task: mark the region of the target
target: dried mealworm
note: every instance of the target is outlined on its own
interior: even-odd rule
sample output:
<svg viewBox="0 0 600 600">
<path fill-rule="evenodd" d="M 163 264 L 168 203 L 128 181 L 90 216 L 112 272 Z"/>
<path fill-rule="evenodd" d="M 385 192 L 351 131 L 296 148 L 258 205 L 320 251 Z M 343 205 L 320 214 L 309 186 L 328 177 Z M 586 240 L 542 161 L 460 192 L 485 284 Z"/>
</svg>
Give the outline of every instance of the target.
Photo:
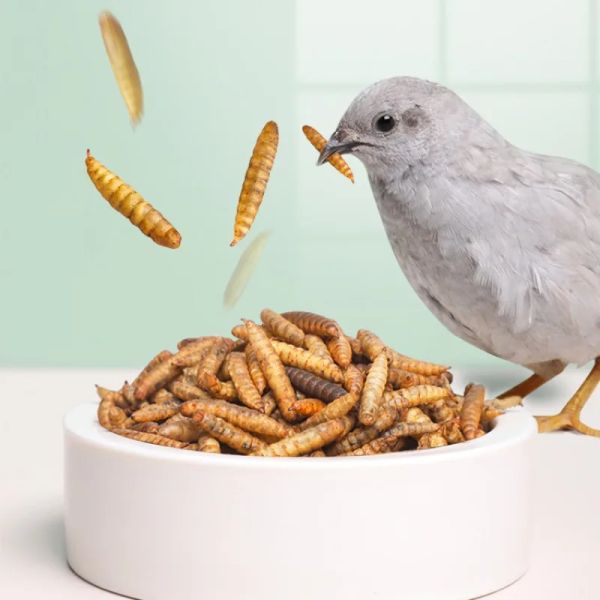
<svg viewBox="0 0 600 600">
<path fill-rule="evenodd" d="M 206 356 L 214 344 L 217 342 L 218 338 L 205 338 L 185 345 L 173 356 L 172 361 L 174 365 L 184 368 L 193 366 L 203 361 Z"/>
<path fill-rule="evenodd" d="M 258 265 L 267 243 L 270 233 L 268 232 L 262 232 L 253 239 L 241 255 L 236 266 L 231 275 L 223 295 L 223 305 L 227 308 L 232 308 L 237 302 L 242 295 L 248 284 Z"/>
<path fill-rule="evenodd" d="M 231 334 L 235 337 L 245 342 L 249 342 L 248 334 L 244 324 L 240 324 L 235 326 L 231 329 Z M 261 325 L 255 325 L 264 332 L 267 338 L 272 338 L 272 334 Z"/>
<path fill-rule="evenodd" d="M 231 377 L 229 369 L 229 362 L 231 355 L 231 353 L 226 356 L 219 369 L 217 376 L 223 381 L 231 381 Z"/>
<path fill-rule="evenodd" d="M 159 433 L 160 424 L 154 421 L 146 421 L 148 422 L 133 423 L 129 429 L 141 432 L 150 433 Z"/>
<path fill-rule="evenodd" d="M 232 246 L 236 245 L 246 234 L 252 225 L 261 204 L 277 150 L 279 136 L 277 124 L 270 120 L 265 125 L 258 137 L 252 153 L 239 198 L 234 225 L 234 237 L 230 244 Z"/>
<path fill-rule="evenodd" d="M 211 395 L 217 398 L 229 401 L 233 401 L 238 397 L 238 393 L 233 383 L 231 382 L 224 382 L 218 379 L 216 375 L 206 372 L 202 372 L 202 383 L 205 390 L 210 392 Z"/>
<path fill-rule="evenodd" d="M 97 415 L 98 421 L 102 427 L 110 430 L 116 427 L 122 427 L 127 418 L 127 416 L 124 410 L 116 406 L 111 399 L 105 398 L 100 401 L 97 411 Z"/>
<path fill-rule="evenodd" d="M 244 325 L 245 324 L 239 324 L 234 326 L 231 330 L 231 334 L 235 337 L 247 342 L 248 340 L 248 336 L 247 331 Z"/>
<path fill-rule="evenodd" d="M 165 388 L 161 388 L 154 393 L 150 398 L 150 401 L 155 404 L 173 403 L 176 399 L 175 395 L 166 389 Z"/>
<path fill-rule="evenodd" d="M 433 423 L 429 417 L 419 407 L 410 407 L 406 412 L 406 416 L 405 420 L 407 425 L 413 425 L 419 429 L 410 435 L 418 440 L 418 448 L 433 448 L 447 445 L 448 443 L 445 437 L 439 430 L 441 426 L 437 423 Z"/>
<path fill-rule="evenodd" d="M 206 434 L 202 434 L 199 438 L 197 443 L 198 451 L 202 452 L 213 453 L 220 453 L 221 451 L 220 445 L 218 440 Z"/>
<path fill-rule="evenodd" d="M 194 414 L 193 418 L 195 422 L 202 430 L 223 443 L 242 454 L 249 454 L 268 446 L 264 442 L 223 419 L 208 413 L 198 411 Z"/>
<path fill-rule="evenodd" d="M 326 457 L 326 454 L 321 450 L 316 450 L 306 455 L 306 456 L 311 457 Z"/>
<path fill-rule="evenodd" d="M 196 442 L 201 434 L 201 431 L 192 418 L 182 417 L 174 421 L 170 421 L 162 424 L 158 430 L 159 434 L 182 442 L 191 443 Z"/>
<path fill-rule="evenodd" d="M 396 451 L 398 443 L 398 439 L 380 436 L 352 451 L 344 453 L 339 456 L 364 456 L 382 454 Z"/>
<path fill-rule="evenodd" d="M 111 430 L 115 433 L 121 436 L 135 440 L 152 444 L 177 448 L 184 448 L 187 444 L 156 434 L 121 428 Z"/>
<path fill-rule="evenodd" d="M 361 424 L 368 426 L 372 425 L 375 421 L 382 405 L 382 400 L 388 373 L 388 361 L 386 353 L 382 352 L 374 360 L 370 368 L 365 381 L 361 396 L 359 410 L 359 420 Z"/>
<path fill-rule="evenodd" d="M 252 380 L 258 392 L 262 395 L 267 387 L 267 383 L 253 348 L 250 344 L 247 344 L 244 350 L 245 353 L 247 366 Z"/>
<path fill-rule="evenodd" d="M 296 325 L 306 333 L 316 335 L 322 337 L 336 337 L 341 333 L 338 324 L 333 320 L 315 313 L 303 311 L 288 311 L 281 315 Z"/>
<path fill-rule="evenodd" d="M 191 400 L 200 398 L 211 399 L 210 395 L 196 386 L 181 380 L 175 380 L 169 384 L 169 390 L 173 395 L 182 400 Z"/>
<path fill-rule="evenodd" d="M 448 404 L 443 399 L 432 403 L 429 407 L 429 411 L 430 415 L 434 422 L 439 423 L 443 423 L 449 421 L 453 419 L 457 416 L 457 411 Z"/>
<path fill-rule="evenodd" d="M 172 364 L 171 359 L 159 363 L 150 370 L 137 378 L 133 394 L 136 401 L 141 402 L 151 396 L 154 392 L 163 387 L 178 376 L 181 372 L 181 368 Z"/>
<path fill-rule="evenodd" d="M 394 406 L 398 410 L 426 404 L 430 404 L 437 401 L 448 397 L 450 392 L 445 388 L 429 385 L 418 385 L 412 387 L 384 393 L 384 403 Z"/>
<path fill-rule="evenodd" d="M 304 347 L 313 354 L 320 357 L 329 362 L 333 363 L 334 361 L 330 353 L 326 343 L 318 336 L 310 334 L 306 334 L 304 340 Z"/>
<path fill-rule="evenodd" d="M 312 354 L 308 351 L 286 343 L 275 340 L 271 340 L 271 345 L 282 361 L 286 365 L 302 369 L 334 382 L 339 383 L 343 382 L 343 374 L 341 370 L 337 365 Z"/>
<path fill-rule="evenodd" d="M 266 308 L 260 312 L 261 319 L 265 327 L 276 337 L 286 342 L 295 346 L 303 346 L 305 334 L 301 329 L 278 313 L 270 309 Z"/>
<path fill-rule="evenodd" d="M 354 428 L 357 422 L 356 414 L 349 413 L 343 417 L 339 417 L 344 421 L 344 427 L 341 433 L 336 439 L 340 439 L 344 437 L 350 433 Z"/>
<path fill-rule="evenodd" d="M 192 337 L 184 338 L 177 343 L 178 350 L 181 350 L 187 346 L 198 343 L 212 341 L 216 341 L 222 338 L 220 336 L 200 336 L 196 337 Z"/>
<path fill-rule="evenodd" d="M 200 364 L 189 367 L 184 367 L 181 375 L 180 375 L 168 385 L 171 385 L 176 382 L 181 382 L 192 385 L 196 387 L 198 372 Z"/>
<path fill-rule="evenodd" d="M 392 384 L 393 388 L 397 389 L 400 388 L 406 388 L 418 385 L 423 385 L 432 383 L 431 378 L 399 369 L 394 368 L 390 368 L 388 374 L 388 382 Z"/>
<path fill-rule="evenodd" d="M 448 367 L 446 366 L 419 360 L 403 355 L 388 347 L 387 351 L 390 356 L 390 365 L 391 367 L 427 376 L 436 376 L 444 374 L 448 371 Z"/>
<path fill-rule="evenodd" d="M 113 208 L 127 218 L 147 236 L 159 245 L 170 248 L 178 248 L 181 242 L 181 236 L 166 218 L 137 192 L 93 157 L 88 149 L 85 162 L 90 179 L 103 197 L 110 203 Z"/>
<path fill-rule="evenodd" d="M 443 434 L 438 432 L 432 433 L 426 433 L 420 436 L 418 442 L 418 448 L 421 449 L 433 448 L 446 446 L 448 445 L 448 441 Z"/>
<path fill-rule="evenodd" d="M 276 401 L 271 392 L 268 392 L 262 396 L 263 408 L 264 414 L 271 416 L 273 412 L 277 409 L 277 405 Z"/>
<path fill-rule="evenodd" d="M 144 407 L 143 407 L 132 413 L 131 417 L 135 422 L 158 421 L 162 421 L 176 414 L 179 410 L 179 402 L 170 404 L 165 403 L 161 404 L 150 404 Z"/>
<path fill-rule="evenodd" d="M 377 335 L 370 331 L 365 329 L 360 329 L 357 333 L 357 338 L 360 344 L 362 354 L 366 355 L 371 361 L 374 361 L 376 357 L 387 350 L 387 346 L 383 342 Z"/>
<path fill-rule="evenodd" d="M 168 350 L 163 350 L 155 355 L 144 367 L 140 373 L 139 372 L 138 378 L 146 374 L 152 370 L 158 365 L 164 362 L 170 358 L 174 355 Z M 135 378 L 132 384 L 136 383 Z"/>
<path fill-rule="evenodd" d="M 233 341 L 227 338 L 221 338 L 212 346 L 199 367 L 197 374 L 197 383 L 200 388 L 210 391 L 209 384 L 214 385 L 214 379 L 205 377 L 208 375 L 216 376 L 225 357 L 232 349 L 233 345 Z"/>
<path fill-rule="evenodd" d="M 297 415 L 304 417 L 308 417 L 313 416 L 317 414 L 321 411 L 327 406 L 322 400 L 315 398 L 305 398 L 298 400 L 294 403 L 293 408 Z"/>
<path fill-rule="evenodd" d="M 475 438 L 478 430 L 485 399 L 485 389 L 482 385 L 469 384 L 465 389 L 463 406 L 460 415 L 460 425 L 466 440 L 470 440 Z"/>
<path fill-rule="evenodd" d="M 140 77 L 129 46 L 127 39 L 119 22 L 109 11 L 103 11 L 99 17 L 99 24 L 108 57 L 118 86 L 127 108 L 131 121 L 134 126 L 139 122 L 143 111 L 143 94 Z"/>
<path fill-rule="evenodd" d="M 221 366 L 226 357 L 233 349 L 234 345 L 234 341 L 229 338 L 219 338 L 211 347 L 209 352 L 205 357 L 198 372 L 204 371 L 215 375 L 218 373 Z"/>
<path fill-rule="evenodd" d="M 400 422 L 395 425 L 382 434 L 382 437 L 389 439 L 396 439 L 400 437 L 412 436 L 419 436 L 436 432 L 441 428 L 440 424 L 434 423 L 422 413 L 425 418 L 421 420 L 421 417 L 413 417 L 418 420 L 412 420 L 404 422 Z"/>
<path fill-rule="evenodd" d="M 96 391 L 101 400 L 107 400 L 116 406 L 123 409 L 129 408 L 129 404 L 121 391 L 110 390 L 101 386 L 96 385 Z"/>
<path fill-rule="evenodd" d="M 346 338 L 351 347 L 353 354 L 359 355 L 363 355 L 361 342 L 356 338 L 349 336 L 345 335 Z"/>
<path fill-rule="evenodd" d="M 295 393 L 282 362 L 273 348 L 271 342 L 263 330 L 251 321 L 245 321 L 248 337 L 270 388 L 281 412 L 285 419 L 292 421 L 298 418 L 293 411 L 292 406 L 296 399 Z"/>
<path fill-rule="evenodd" d="M 388 354 L 389 360 L 389 366 L 394 369 L 399 369 L 410 372 L 427 376 L 433 376 L 440 375 L 448 370 L 448 367 L 418 360 L 408 357 L 397 352 L 391 348 L 385 345 L 381 339 L 371 331 L 364 329 L 357 331 L 357 337 L 361 344 L 363 352 L 373 361 L 380 352 L 384 351 Z"/>
<path fill-rule="evenodd" d="M 429 384 L 440 387 L 444 387 L 448 389 L 450 396 L 455 395 L 451 387 L 451 381 L 452 377 L 450 372 L 446 370 L 446 372 L 440 375 L 429 376 L 427 379 Z"/>
<path fill-rule="evenodd" d="M 127 399 L 131 404 L 135 404 L 134 391 L 140 379 L 155 368 L 159 364 L 164 362 L 174 356 L 169 350 L 163 350 L 154 356 L 144 367 L 131 384 L 124 386 L 124 393 Z"/>
<path fill-rule="evenodd" d="M 178 412 L 173 415 L 167 418 L 166 420 L 162 421 L 162 424 L 171 423 L 175 423 L 186 419 L 186 417 L 179 412 Z M 180 402 L 179 404 L 179 408 L 181 408 L 182 404 Z"/>
<path fill-rule="evenodd" d="M 346 390 L 340 385 L 333 383 L 314 374 L 304 370 L 292 367 L 286 367 L 286 372 L 294 387 L 299 391 L 310 397 L 318 398 L 327 402 L 330 402 L 346 394 Z"/>
<path fill-rule="evenodd" d="M 464 396 L 454 395 L 449 397 L 445 400 L 446 404 L 451 408 L 458 414 L 459 414 L 462 409 L 462 407 L 464 400 Z"/>
<path fill-rule="evenodd" d="M 255 386 L 250 374 L 246 360 L 245 355 L 238 352 L 233 352 L 228 355 L 229 363 L 229 371 L 240 401 L 245 405 L 255 410 L 262 411 L 264 407 L 263 401 L 261 395 Z"/>
<path fill-rule="evenodd" d="M 358 403 L 359 395 L 352 393 L 348 393 L 337 398 L 328 404 L 319 412 L 313 415 L 299 425 L 297 426 L 300 431 L 317 425 L 326 421 L 344 416 L 350 412 Z"/>
<path fill-rule="evenodd" d="M 327 142 L 326 138 L 321 135 L 317 130 L 307 125 L 303 125 L 302 130 L 308 140 L 318 152 L 321 152 L 325 146 Z M 327 160 L 331 165 L 343 175 L 349 179 L 354 183 L 354 177 L 350 167 L 339 153 L 333 153 Z"/>
<path fill-rule="evenodd" d="M 133 408 L 137 407 L 138 403 L 134 397 L 134 385 L 125 380 L 120 389 L 119 392 L 122 396 L 123 400 L 126 402 L 127 406 L 123 406 L 123 408 Z M 140 376 L 138 375 L 136 379 Z"/>
<path fill-rule="evenodd" d="M 388 407 L 385 407 L 373 425 L 366 427 L 358 428 L 350 432 L 326 450 L 328 455 L 333 456 L 345 453 L 353 450 L 375 439 L 392 426 L 398 417 L 397 410 Z"/>
<path fill-rule="evenodd" d="M 299 456 L 310 453 L 323 447 L 329 444 L 338 438 L 350 426 L 351 427 L 352 420 L 348 415 L 337 419 L 331 420 L 283 439 L 265 448 L 254 452 L 253 455 L 258 456 L 279 456 L 288 457 Z"/>
<path fill-rule="evenodd" d="M 344 387 L 347 391 L 360 397 L 364 386 L 365 376 L 361 370 L 351 363 L 344 373 Z"/>
<path fill-rule="evenodd" d="M 294 433 L 294 428 L 288 424 L 282 423 L 264 414 L 252 409 L 217 400 L 198 400 L 185 403 L 181 408 L 181 413 L 187 416 L 192 416 L 197 412 L 201 412 L 213 415 L 219 417 L 236 426 L 249 432 L 270 436 L 278 439 Z"/>
<path fill-rule="evenodd" d="M 460 423 L 458 419 L 454 418 L 442 424 L 440 431 L 445 438 L 448 442 L 450 444 L 460 443 L 465 441 L 464 436 L 460 428 Z"/>
<path fill-rule="evenodd" d="M 201 341 L 210 336 L 199 336 L 197 337 L 190 337 L 184 338 L 177 343 L 177 347 L 179 351 L 180 350 L 186 346 L 193 343 Z"/>
<path fill-rule="evenodd" d="M 350 364 L 352 360 L 352 349 L 347 339 L 344 335 L 339 335 L 339 336 L 332 338 L 327 342 L 327 346 L 330 353 L 334 360 L 342 369 L 346 369 Z"/>
</svg>

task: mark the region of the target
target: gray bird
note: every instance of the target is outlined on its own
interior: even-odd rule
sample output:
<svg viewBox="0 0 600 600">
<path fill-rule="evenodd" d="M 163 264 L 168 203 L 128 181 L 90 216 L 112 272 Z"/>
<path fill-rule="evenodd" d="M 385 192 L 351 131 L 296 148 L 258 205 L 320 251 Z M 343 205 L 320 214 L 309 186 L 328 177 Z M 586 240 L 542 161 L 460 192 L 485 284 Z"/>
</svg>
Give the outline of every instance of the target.
<svg viewBox="0 0 600 600">
<path fill-rule="evenodd" d="M 513 146 L 456 94 L 439 84 L 410 77 L 397 77 L 377 82 L 355 97 L 318 159 L 321 165 L 332 153 L 352 153 L 365 165 L 373 193 L 389 240 L 403 272 L 423 302 L 450 331 L 480 349 L 533 370 L 533 375 L 502 395 L 526 395 L 562 371 L 569 362 L 580 365 L 594 359 L 594 367 L 580 388 L 558 415 L 538 418 L 540 432 L 568 428 L 600 437 L 600 431 L 583 424 L 578 415 L 600 379 L 600 173 L 569 159 L 531 153 Z"/>
</svg>

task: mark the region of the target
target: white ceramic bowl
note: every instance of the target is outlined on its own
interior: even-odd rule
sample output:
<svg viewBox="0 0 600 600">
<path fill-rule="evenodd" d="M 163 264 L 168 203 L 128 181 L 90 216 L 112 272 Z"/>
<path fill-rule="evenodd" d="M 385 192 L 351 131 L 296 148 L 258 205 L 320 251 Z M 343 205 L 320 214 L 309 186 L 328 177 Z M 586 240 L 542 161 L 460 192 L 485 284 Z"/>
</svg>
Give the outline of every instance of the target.
<svg viewBox="0 0 600 600">
<path fill-rule="evenodd" d="M 531 442 L 536 431 L 534 419 L 521 409 L 501 417 L 492 432 L 477 440 L 445 448 L 369 457 L 307 458 L 266 458 L 205 454 L 147 445 L 111 434 L 96 424 L 95 403 L 75 407 L 65 418 L 65 518 L 68 560 L 74 571 L 93 584 L 125 595 L 146 600 L 190 599 L 233 600 L 453 600 L 473 598 L 507 586 L 527 570 L 531 518 Z"/>
</svg>

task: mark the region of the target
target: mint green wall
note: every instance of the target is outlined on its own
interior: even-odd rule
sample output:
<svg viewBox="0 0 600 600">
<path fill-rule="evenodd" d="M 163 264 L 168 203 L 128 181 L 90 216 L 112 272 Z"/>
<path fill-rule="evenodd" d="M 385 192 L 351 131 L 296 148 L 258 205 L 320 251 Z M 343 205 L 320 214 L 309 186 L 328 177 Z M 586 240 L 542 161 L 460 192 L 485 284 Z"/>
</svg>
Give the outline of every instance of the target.
<svg viewBox="0 0 600 600">
<path fill-rule="evenodd" d="M 536 151 L 566 155 L 596 166 L 598 155 L 598 16 L 594 0 L 422 0 L 321 0 L 85 1 L 9 1 L 0 4 L 0 284 L 0 365 L 140 365 L 153 353 L 188 335 L 227 332 L 240 316 L 256 317 L 261 307 L 314 309 L 334 316 L 351 332 L 361 326 L 372 328 L 404 352 L 454 364 L 497 361 L 451 336 L 423 307 L 401 275 L 384 235 L 362 166 L 353 160 L 357 183 L 353 186 L 330 168 L 314 168 L 315 154 L 298 130 L 306 122 L 329 134 L 355 93 L 376 79 L 400 73 L 440 80 L 457 90 L 513 142 Z M 83 163 L 86 147 L 166 214 L 183 234 L 183 244 L 177 252 L 157 247 L 107 206 L 88 180 Z M 264 121 L 273 118 L 280 124 L 281 144 L 269 189 L 251 235 L 235 249 L 228 248 L 235 205 L 251 148 Z M 133 132 L 106 58 L 96 20 L 103 8 L 114 11 L 126 31 L 142 77 L 146 109 L 141 125 Z M 262 262 L 237 306 L 228 311 L 222 308 L 222 293 L 237 259 L 253 235 L 268 229 L 272 232 Z"/>
</svg>

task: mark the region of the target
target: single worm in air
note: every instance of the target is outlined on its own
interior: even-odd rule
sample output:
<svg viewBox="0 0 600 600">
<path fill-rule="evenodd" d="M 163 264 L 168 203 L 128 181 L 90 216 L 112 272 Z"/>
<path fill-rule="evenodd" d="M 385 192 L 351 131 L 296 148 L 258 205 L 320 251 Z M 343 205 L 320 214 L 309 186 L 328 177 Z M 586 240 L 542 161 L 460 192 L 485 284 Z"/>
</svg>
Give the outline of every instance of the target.
<svg viewBox="0 0 600 600">
<path fill-rule="evenodd" d="M 147 236 L 159 245 L 170 248 L 178 248 L 181 242 L 181 237 L 179 233 L 166 218 L 137 192 L 93 157 L 88 149 L 85 161 L 87 172 L 91 180 L 104 199 L 108 201 L 113 208 L 127 218 Z"/>
<path fill-rule="evenodd" d="M 132 55 L 127 39 L 119 22 L 109 11 L 103 11 L 99 17 L 99 22 L 101 33 L 109 60 L 118 86 L 127 108 L 131 121 L 134 126 L 140 121 L 143 110 L 143 94 L 140 76 Z"/>
<path fill-rule="evenodd" d="M 229 246 L 235 246 L 249 231 L 261 205 L 277 150 L 279 137 L 277 123 L 270 121 L 265 124 L 258 137 L 249 162 L 239 198 L 234 225 L 234 236 Z"/>
</svg>

